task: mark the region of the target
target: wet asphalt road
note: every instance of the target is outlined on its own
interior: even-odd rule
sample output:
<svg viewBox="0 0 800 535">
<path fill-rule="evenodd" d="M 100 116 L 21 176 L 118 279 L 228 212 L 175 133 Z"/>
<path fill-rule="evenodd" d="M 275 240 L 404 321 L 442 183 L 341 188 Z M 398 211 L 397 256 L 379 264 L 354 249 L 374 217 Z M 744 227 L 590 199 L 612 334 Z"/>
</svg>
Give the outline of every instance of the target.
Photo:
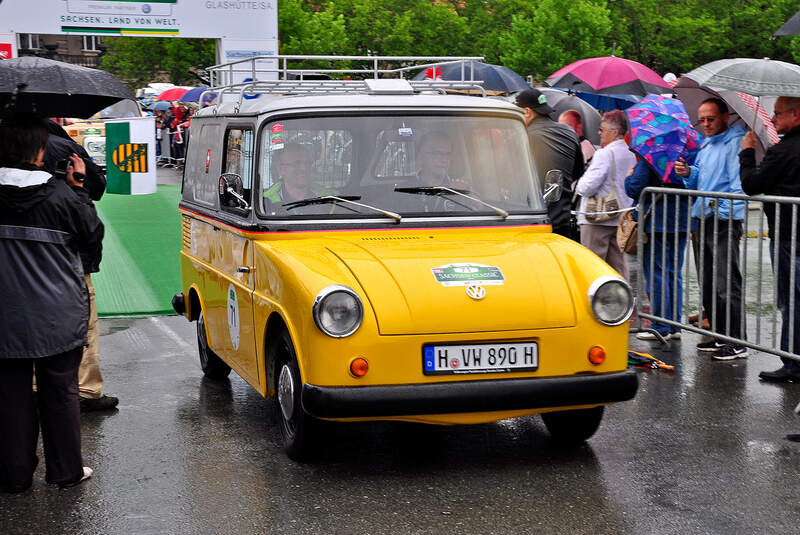
<svg viewBox="0 0 800 535">
<path fill-rule="evenodd" d="M 747 361 L 715 362 L 694 352 L 695 335 L 687 335 L 658 352 L 662 359 L 677 366 L 676 372 L 642 371 L 639 395 L 633 401 L 609 407 L 599 432 L 583 447 L 565 451 L 552 445 L 538 416 L 477 426 L 434 427 L 383 423 L 328 425 L 315 462 L 294 464 L 281 453 L 273 402 L 265 400 L 234 374 L 223 383 L 204 380 L 197 361 L 194 325 L 177 316 L 102 320 L 101 357 L 107 392 L 120 396 L 119 410 L 110 414 L 90 413 L 82 416 L 84 462 L 95 469 L 95 476 L 83 485 L 63 491 L 45 486 L 41 466 L 32 489 L 20 495 L 0 495 L 0 534 L 245 533 L 576 533 L 599 534 L 797 533 L 800 520 L 797 480 L 800 469 L 800 444 L 785 441 L 786 432 L 800 432 L 800 419 L 791 411 L 800 399 L 800 385 L 776 386 L 759 382 L 758 371 L 776 366 L 775 357 L 753 354 Z M 632 348 L 648 349 L 650 344 L 633 341 Z"/>
</svg>

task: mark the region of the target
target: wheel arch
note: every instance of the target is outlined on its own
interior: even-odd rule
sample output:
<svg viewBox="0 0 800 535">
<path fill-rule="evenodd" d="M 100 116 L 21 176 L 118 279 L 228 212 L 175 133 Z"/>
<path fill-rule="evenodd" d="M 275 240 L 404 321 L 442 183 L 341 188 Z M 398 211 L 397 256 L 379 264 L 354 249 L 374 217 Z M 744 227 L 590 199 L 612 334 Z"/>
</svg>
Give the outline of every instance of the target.
<svg viewBox="0 0 800 535">
<path fill-rule="evenodd" d="M 267 398 L 272 398 L 276 392 L 277 368 L 276 363 L 276 359 L 272 358 L 270 350 L 271 344 L 277 337 L 281 331 L 285 330 L 292 340 L 291 332 L 284 318 L 277 311 L 271 313 L 266 323 L 264 339 L 264 351 L 266 378 L 266 388 Z"/>
<path fill-rule="evenodd" d="M 186 315 L 189 321 L 195 321 L 199 319 L 200 312 L 203 310 L 202 302 L 198 291 L 195 285 L 192 285 L 189 290 L 187 305 Z"/>
</svg>

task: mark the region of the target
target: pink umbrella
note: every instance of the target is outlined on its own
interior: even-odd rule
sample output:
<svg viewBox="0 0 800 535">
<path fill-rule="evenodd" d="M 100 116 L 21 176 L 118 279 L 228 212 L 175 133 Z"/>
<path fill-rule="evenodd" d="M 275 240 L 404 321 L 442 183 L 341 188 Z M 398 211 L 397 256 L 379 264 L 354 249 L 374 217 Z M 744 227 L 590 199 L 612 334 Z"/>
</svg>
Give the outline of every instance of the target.
<svg viewBox="0 0 800 535">
<path fill-rule="evenodd" d="M 660 93 L 670 91 L 670 86 L 656 72 L 637 62 L 630 60 L 613 56 L 589 58 L 574 62 L 560 69 L 551 75 L 546 81 L 550 86 L 591 93 L 608 94 L 626 94 L 643 96 L 652 93 Z"/>
<path fill-rule="evenodd" d="M 159 94 L 158 99 L 160 101 L 168 101 L 179 100 L 183 95 L 189 91 L 189 89 L 180 87 L 174 87 L 169 89 L 168 89 Z"/>
</svg>

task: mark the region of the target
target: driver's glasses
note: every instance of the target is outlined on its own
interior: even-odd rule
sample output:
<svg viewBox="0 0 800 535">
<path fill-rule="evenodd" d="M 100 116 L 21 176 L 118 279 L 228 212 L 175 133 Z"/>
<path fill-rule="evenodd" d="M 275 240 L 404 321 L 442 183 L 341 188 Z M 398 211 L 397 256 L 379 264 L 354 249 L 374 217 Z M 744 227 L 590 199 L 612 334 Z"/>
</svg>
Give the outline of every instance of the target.
<svg viewBox="0 0 800 535">
<path fill-rule="evenodd" d="M 296 160 L 294 161 L 288 161 L 280 162 L 278 166 L 285 168 L 301 169 L 309 166 L 308 162 L 304 160 Z"/>
</svg>

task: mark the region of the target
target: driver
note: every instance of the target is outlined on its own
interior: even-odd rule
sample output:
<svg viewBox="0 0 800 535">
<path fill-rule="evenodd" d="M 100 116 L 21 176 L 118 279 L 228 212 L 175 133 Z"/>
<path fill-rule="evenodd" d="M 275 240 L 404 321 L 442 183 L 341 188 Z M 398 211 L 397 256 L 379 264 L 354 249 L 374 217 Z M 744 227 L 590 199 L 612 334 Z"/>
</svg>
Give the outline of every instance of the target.
<svg viewBox="0 0 800 535">
<path fill-rule="evenodd" d="M 450 177 L 448 173 L 452 158 L 453 150 L 453 144 L 445 133 L 435 131 L 424 135 L 421 139 L 419 153 L 420 168 L 417 174 L 420 186 L 446 186 L 450 187 L 453 181 Z"/>
<path fill-rule="evenodd" d="M 286 208 L 280 205 L 290 202 L 327 195 L 335 194 L 335 192 L 313 183 L 311 175 L 313 157 L 310 147 L 301 143 L 288 144 L 282 149 L 274 151 L 274 163 L 279 179 L 271 186 L 263 192 L 263 198 L 271 203 L 271 213 L 276 213 L 276 211 L 287 212 Z M 316 205 L 310 205 L 289 210 L 289 214 L 308 213 L 327 213 L 331 207 L 323 207 Z"/>
<path fill-rule="evenodd" d="M 447 134 L 441 131 L 433 131 L 425 134 L 420 140 L 418 152 L 419 169 L 417 173 L 418 185 L 423 187 L 442 186 L 459 190 L 470 190 L 469 185 L 465 180 L 452 178 L 449 174 L 454 148 L 453 143 Z M 428 212 L 457 210 L 460 203 L 448 198 L 438 196 L 431 198 L 423 199 L 424 211 Z"/>
</svg>

